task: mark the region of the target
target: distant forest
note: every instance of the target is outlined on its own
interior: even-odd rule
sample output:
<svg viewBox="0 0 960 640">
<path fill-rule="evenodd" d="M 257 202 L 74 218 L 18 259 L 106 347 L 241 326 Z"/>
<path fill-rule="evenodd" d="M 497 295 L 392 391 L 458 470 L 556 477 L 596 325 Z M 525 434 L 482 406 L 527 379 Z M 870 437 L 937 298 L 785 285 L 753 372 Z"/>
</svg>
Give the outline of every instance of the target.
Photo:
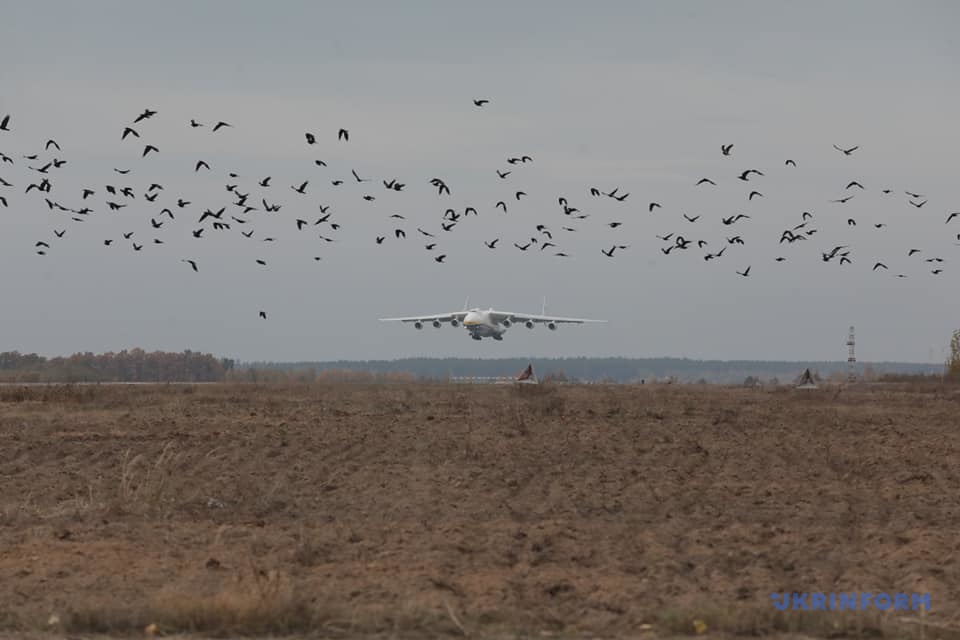
<svg viewBox="0 0 960 640">
<path fill-rule="evenodd" d="M 632 358 L 610 357 L 477 359 L 457 358 L 411 358 L 392 360 L 309 362 L 256 362 L 240 363 L 235 360 L 187 350 L 182 352 L 149 352 L 136 348 L 101 354 L 77 353 L 67 357 L 46 358 L 35 354 L 22 354 L 16 351 L 0 353 L 0 382 L 239 382 L 402 381 L 428 380 L 445 381 L 452 377 L 488 377 L 515 376 L 530 363 L 539 379 L 593 382 L 603 381 L 620 383 L 665 381 L 739 384 L 749 379 L 759 382 L 792 382 L 807 368 L 823 379 L 845 376 L 848 363 L 840 361 L 729 361 L 676 358 Z M 866 379 L 875 379 L 885 375 L 940 375 L 944 365 L 886 362 L 857 364 L 857 374 Z"/>
</svg>

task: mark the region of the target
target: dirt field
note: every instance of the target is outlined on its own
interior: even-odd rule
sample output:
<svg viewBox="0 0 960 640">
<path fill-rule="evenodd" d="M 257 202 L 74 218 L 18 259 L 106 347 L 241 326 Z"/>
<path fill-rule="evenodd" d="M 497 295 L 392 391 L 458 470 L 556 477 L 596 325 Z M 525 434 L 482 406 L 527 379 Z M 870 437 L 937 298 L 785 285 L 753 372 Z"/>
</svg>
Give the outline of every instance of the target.
<svg viewBox="0 0 960 640">
<path fill-rule="evenodd" d="M 960 624 L 960 388 L 832 388 L 813 391 L 733 389 L 690 386 L 423 386 L 402 384 L 319 386 L 0 387 L 0 631 L 83 633 L 165 633 L 356 635 L 591 635 L 644 637 L 695 634 L 695 620 L 706 625 L 706 634 L 790 632 L 821 636 L 852 634 L 952 638 Z M 919 613 L 775 612 L 771 591 L 931 592 L 933 609 L 919 625 Z"/>
</svg>

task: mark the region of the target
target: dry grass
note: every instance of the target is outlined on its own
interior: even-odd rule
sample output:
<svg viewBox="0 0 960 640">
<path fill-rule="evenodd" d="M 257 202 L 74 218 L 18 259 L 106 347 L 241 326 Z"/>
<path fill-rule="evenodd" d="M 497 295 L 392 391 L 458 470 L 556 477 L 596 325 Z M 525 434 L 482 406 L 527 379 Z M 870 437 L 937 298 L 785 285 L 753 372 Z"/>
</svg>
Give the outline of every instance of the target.
<svg viewBox="0 0 960 640">
<path fill-rule="evenodd" d="M 636 386 L 322 385 L 85 386 L 0 388 L 0 630 L 138 634 L 151 624 L 162 634 L 375 636 L 654 635 L 694 635 L 697 619 L 713 634 L 947 638 L 960 617 L 960 565 L 955 554 L 960 476 L 950 461 L 960 454 L 956 432 L 959 389 L 901 383 L 798 391 L 653 385 Z M 931 591 L 935 608 L 923 625 L 886 614 L 774 611 L 769 591 L 879 590 Z"/>
</svg>

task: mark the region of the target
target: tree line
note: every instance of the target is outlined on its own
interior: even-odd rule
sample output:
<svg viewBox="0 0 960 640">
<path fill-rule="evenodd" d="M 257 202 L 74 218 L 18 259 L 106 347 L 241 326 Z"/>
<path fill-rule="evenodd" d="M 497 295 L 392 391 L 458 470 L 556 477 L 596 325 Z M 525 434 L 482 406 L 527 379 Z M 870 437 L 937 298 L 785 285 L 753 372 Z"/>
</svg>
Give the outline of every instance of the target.
<svg viewBox="0 0 960 640">
<path fill-rule="evenodd" d="M 158 351 L 148 352 L 139 348 L 134 349 L 96 354 L 90 352 L 76 353 L 70 356 L 47 358 L 34 353 L 24 354 L 14 351 L 0 352 L 0 381 L 10 382 L 221 382 L 235 365 L 233 360 L 188 350 L 179 353 Z"/>
</svg>

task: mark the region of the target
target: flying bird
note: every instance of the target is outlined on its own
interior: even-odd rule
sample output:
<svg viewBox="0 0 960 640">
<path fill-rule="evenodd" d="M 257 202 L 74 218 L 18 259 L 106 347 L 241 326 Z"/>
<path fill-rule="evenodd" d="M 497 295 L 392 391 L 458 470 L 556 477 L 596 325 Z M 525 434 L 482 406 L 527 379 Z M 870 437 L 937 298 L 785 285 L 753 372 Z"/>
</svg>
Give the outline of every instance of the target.
<svg viewBox="0 0 960 640">
<path fill-rule="evenodd" d="M 734 147 L 733 143 L 729 143 L 731 144 L 721 145 L 721 149 L 722 155 L 727 156 L 729 156 L 731 152 L 733 145 Z"/>
<path fill-rule="evenodd" d="M 224 121 L 220 121 L 213 127 L 212 132 L 216 132 L 220 129 L 226 127 L 230 127 L 234 126 Z"/>
<path fill-rule="evenodd" d="M 0 131 L 4 131 L 9 132 L 9 124 L 11 116 L 8 113 L 0 122 Z"/>
<path fill-rule="evenodd" d="M 190 259 L 183 259 L 182 262 L 188 263 L 195 272 L 198 272 L 198 268 L 197 264 L 194 260 Z"/>
<path fill-rule="evenodd" d="M 342 140 L 347 141 L 349 140 L 349 131 L 343 128 L 340 128 L 338 132 L 338 140 Z"/>
<path fill-rule="evenodd" d="M 148 119 L 152 117 L 157 114 L 157 111 L 151 110 L 146 108 L 141 114 L 137 116 L 133 123 L 136 124 L 143 120 Z"/>
<path fill-rule="evenodd" d="M 845 155 L 849 156 L 856 150 L 860 147 L 856 146 L 846 149 L 842 148 L 835 144 L 833 146 L 836 150 L 840 151 Z"/>
<path fill-rule="evenodd" d="M 478 107 L 482 107 L 490 102 L 489 101 L 488 99 L 473 99 L 473 104 Z"/>
</svg>

